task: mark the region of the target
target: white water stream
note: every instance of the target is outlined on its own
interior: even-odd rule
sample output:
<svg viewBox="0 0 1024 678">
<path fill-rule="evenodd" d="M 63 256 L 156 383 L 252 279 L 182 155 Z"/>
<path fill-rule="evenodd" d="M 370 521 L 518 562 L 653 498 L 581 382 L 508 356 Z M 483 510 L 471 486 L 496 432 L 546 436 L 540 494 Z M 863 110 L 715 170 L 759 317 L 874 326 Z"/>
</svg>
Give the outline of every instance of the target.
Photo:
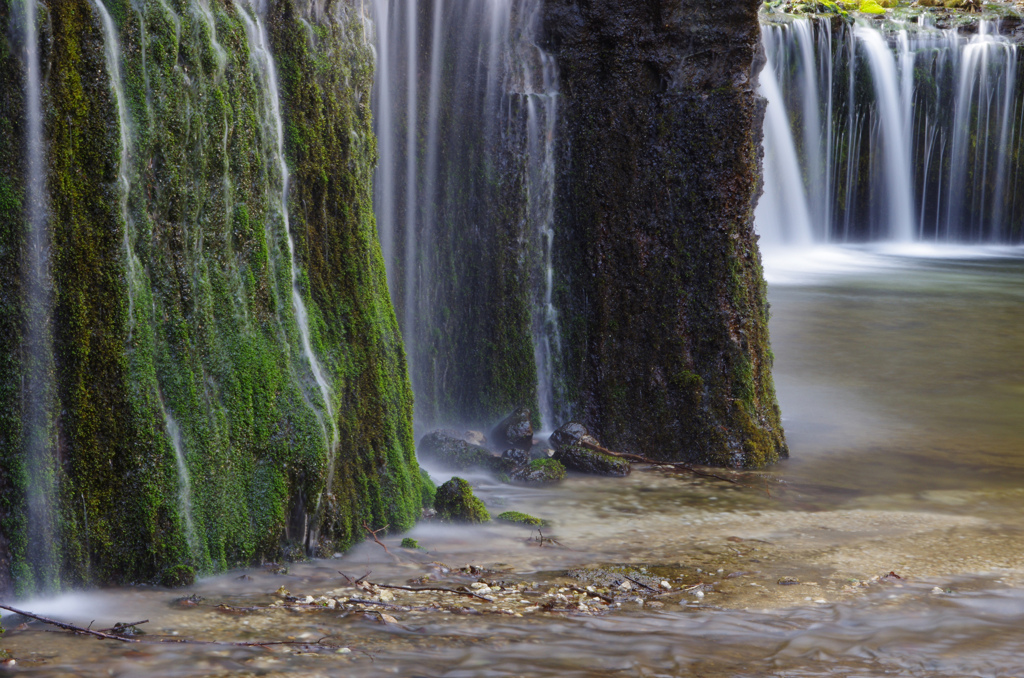
<svg viewBox="0 0 1024 678">
<path fill-rule="evenodd" d="M 763 24 L 762 33 L 769 63 L 761 77 L 761 92 L 769 101 L 765 127 L 765 194 L 758 209 L 757 226 L 766 246 L 805 246 L 812 242 L 912 241 L 993 243 L 1021 241 L 1022 233 L 1016 226 L 1024 216 L 1024 195 L 1019 194 L 1024 117 L 1017 74 L 1018 46 L 1000 35 L 996 22 L 980 21 L 973 36 L 954 29 L 937 29 L 924 17 L 916 23 L 906 23 L 895 30 L 865 23 L 835 29 L 827 19 L 800 18 L 784 24 Z"/>
</svg>

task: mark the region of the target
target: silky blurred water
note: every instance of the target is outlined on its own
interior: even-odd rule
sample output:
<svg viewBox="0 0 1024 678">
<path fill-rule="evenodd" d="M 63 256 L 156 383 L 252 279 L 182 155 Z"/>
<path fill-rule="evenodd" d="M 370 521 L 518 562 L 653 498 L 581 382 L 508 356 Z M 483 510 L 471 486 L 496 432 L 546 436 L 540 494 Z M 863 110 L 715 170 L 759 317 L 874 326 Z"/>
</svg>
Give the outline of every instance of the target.
<svg viewBox="0 0 1024 678">
<path fill-rule="evenodd" d="M 483 475 L 467 475 L 493 513 L 515 508 L 548 519 L 561 546 L 538 547 L 531 531 L 499 523 L 475 528 L 421 524 L 411 533 L 426 551 L 398 549 L 399 536 L 386 538 L 393 556 L 374 544 L 362 544 L 341 558 L 291 565 L 287 576 L 256 570 L 210 578 L 185 591 L 206 597 L 203 606 L 183 610 L 170 603 L 184 593 L 144 587 L 71 594 L 49 600 L 21 601 L 20 607 L 85 625 L 149 619 L 150 637 L 214 640 L 323 640 L 318 646 L 243 648 L 213 645 L 123 644 L 49 632 L 38 624 L 10 631 L 0 641 L 18 660 L 7 670 L 35 675 L 137 676 L 288 675 L 359 676 L 1020 676 L 1024 662 L 1024 255 L 1014 249 L 820 249 L 800 257 L 765 258 L 770 285 L 775 375 L 792 457 L 762 474 L 743 474 L 741 486 L 638 468 L 628 479 L 571 477 L 558 488 L 515 488 Z M 397 584 L 430 571 L 430 561 L 491 567 L 521 581 L 547 582 L 569 567 L 602 563 L 630 563 L 714 581 L 713 592 L 656 607 L 624 607 L 605 616 L 544 613 L 522 616 L 397 612 L 398 626 L 331 610 L 226 613 L 215 605 L 267 605 L 278 587 L 313 595 L 340 585 L 339 571 Z M 874 578 L 896 570 L 901 579 L 877 582 Z M 800 585 L 779 586 L 782 575 L 800 580 Z"/>
</svg>

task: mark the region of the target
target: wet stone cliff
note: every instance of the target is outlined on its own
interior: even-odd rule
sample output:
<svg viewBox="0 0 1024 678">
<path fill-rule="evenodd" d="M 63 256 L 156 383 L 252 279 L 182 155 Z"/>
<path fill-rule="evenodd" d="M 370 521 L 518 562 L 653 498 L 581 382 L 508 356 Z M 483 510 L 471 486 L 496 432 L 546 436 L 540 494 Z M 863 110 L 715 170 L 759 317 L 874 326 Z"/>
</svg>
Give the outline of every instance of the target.
<svg viewBox="0 0 1024 678">
<path fill-rule="evenodd" d="M 182 0 L 0 0 L 0 521 L 0 589 L 21 591 L 116 581 L 183 582 L 196 573 L 282 557 L 282 547 L 329 554 L 363 537 L 364 526 L 408 529 L 419 514 L 421 477 L 413 454 L 412 397 L 372 213 L 372 175 L 377 159 L 370 109 L 374 59 L 360 2 Z"/>
<path fill-rule="evenodd" d="M 787 454 L 772 378 L 764 281 L 752 221 L 760 186 L 761 128 L 766 102 L 755 93 L 762 64 L 756 1 L 661 0 L 644 3 L 548 1 L 544 47 L 558 60 L 561 91 L 558 139 L 554 259 L 554 301 L 562 319 L 561 381 L 569 408 L 609 446 L 657 457 L 738 466 L 761 466 Z"/>
</svg>

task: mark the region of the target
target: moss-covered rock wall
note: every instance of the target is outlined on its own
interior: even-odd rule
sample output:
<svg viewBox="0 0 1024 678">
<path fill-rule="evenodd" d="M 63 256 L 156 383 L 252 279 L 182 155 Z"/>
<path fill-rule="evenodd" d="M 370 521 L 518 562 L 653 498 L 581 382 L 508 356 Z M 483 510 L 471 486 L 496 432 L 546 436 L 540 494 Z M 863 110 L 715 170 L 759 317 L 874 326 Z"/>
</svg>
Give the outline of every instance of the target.
<svg viewBox="0 0 1024 678">
<path fill-rule="evenodd" d="M 373 61 L 358 1 L 273 0 L 259 13 L 243 0 L 103 0 L 115 33 L 106 35 L 98 0 L 51 0 L 39 3 L 51 263 L 55 407 L 53 456 L 57 469 L 56 525 L 62 585 L 159 580 L 172 583 L 197 572 L 281 557 L 283 544 L 329 553 L 360 539 L 364 525 L 409 528 L 419 512 L 421 482 L 412 447 L 412 401 L 401 342 L 387 290 L 371 205 L 376 149 L 369 108 Z M 26 0 L 0 0 L 0 140 L 0 265 L 4 266 L 0 350 L 0 582 L 6 590 L 36 588 L 22 508 L 33 479 L 25 470 L 25 446 L 21 429 L 24 309 L 19 284 L 24 245 L 23 168 L 24 52 L 13 6 Z M 298 290 L 308 311 L 311 344 L 330 386 L 327 408 L 302 348 L 293 295 L 289 231 L 294 242 Z M 276 63 L 288 180 L 288 221 L 281 210 L 282 175 L 276 158 L 280 139 L 260 51 L 268 48 Z M 121 72 L 112 71 L 105 52 L 116 37 Z M 129 124 L 122 144 L 119 103 Z"/>
<path fill-rule="evenodd" d="M 558 58 L 561 88 L 555 236 L 555 302 L 562 320 L 562 383 L 574 412 L 609 447 L 642 452 L 650 457 L 752 467 L 772 463 L 787 453 L 772 381 L 765 286 L 752 221 L 760 186 L 761 130 L 765 103 L 755 92 L 761 66 L 757 0 L 658 0 L 642 2 L 548 0 L 546 7 L 546 48 Z"/>
</svg>

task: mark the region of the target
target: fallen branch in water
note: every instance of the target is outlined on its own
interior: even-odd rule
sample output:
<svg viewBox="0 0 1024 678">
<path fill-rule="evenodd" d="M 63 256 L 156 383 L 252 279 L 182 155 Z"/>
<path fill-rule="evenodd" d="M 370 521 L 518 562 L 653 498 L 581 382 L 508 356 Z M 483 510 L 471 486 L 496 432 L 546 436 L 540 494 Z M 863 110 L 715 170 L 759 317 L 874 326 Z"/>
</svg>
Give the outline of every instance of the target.
<svg viewBox="0 0 1024 678">
<path fill-rule="evenodd" d="M 366 586 L 375 586 L 379 588 L 393 589 L 417 592 L 438 591 L 471 597 L 493 603 L 493 599 L 472 592 L 468 590 L 460 590 L 436 586 L 413 587 L 409 586 L 384 584 L 365 581 Z M 354 581 L 347 575 L 339 571 L 339 573 L 351 583 Z M 356 586 L 363 581 L 367 575 L 354 582 Z"/>
<path fill-rule="evenodd" d="M 116 640 L 122 642 L 135 643 L 140 642 L 139 640 L 92 630 L 71 624 L 50 619 L 28 612 L 4 605 L 0 605 L 0 609 L 5 609 L 14 613 L 78 634 L 84 634 L 106 639 Z"/>
<path fill-rule="evenodd" d="M 602 594 L 595 591 L 589 591 L 577 586 L 572 585 L 567 587 L 569 590 L 599 599 L 610 605 L 615 603 L 614 598 Z"/>
<path fill-rule="evenodd" d="M 377 533 L 381 531 L 387 530 L 389 526 L 387 525 L 377 530 L 372 530 L 364 520 L 363 527 L 376 543 L 382 547 L 387 554 L 392 555 L 385 544 L 378 539 Z"/>
<path fill-rule="evenodd" d="M 651 459 L 643 456 L 630 453 L 622 453 L 613 451 L 596 444 L 590 443 L 581 439 L 576 443 L 586 448 L 605 454 L 641 463 L 645 463 L 657 466 L 670 467 L 676 470 L 693 474 L 700 477 L 712 478 L 734 484 L 740 484 L 738 481 L 712 473 L 701 471 L 685 463 L 679 462 L 667 462 Z"/>
</svg>

